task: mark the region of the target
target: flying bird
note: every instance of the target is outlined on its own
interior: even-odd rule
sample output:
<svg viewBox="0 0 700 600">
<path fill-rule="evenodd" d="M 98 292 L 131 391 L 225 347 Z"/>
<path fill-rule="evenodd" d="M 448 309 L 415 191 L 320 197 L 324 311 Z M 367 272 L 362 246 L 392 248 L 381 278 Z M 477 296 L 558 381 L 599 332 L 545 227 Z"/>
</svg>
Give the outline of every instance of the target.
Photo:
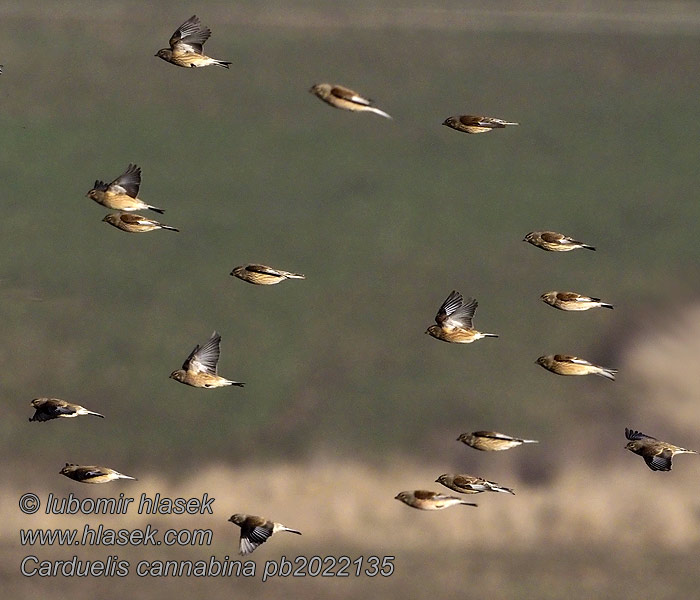
<svg viewBox="0 0 700 600">
<path fill-rule="evenodd" d="M 129 213 L 110 213 L 101 220 L 119 229 L 126 232 L 138 233 L 147 232 L 158 229 L 168 230 L 178 232 L 178 229 L 140 215 Z"/>
<path fill-rule="evenodd" d="M 501 119 L 486 116 L 466 115 L 448 117 L 442 124 L 456 130 L 470 134 L 478 134 L 488 132 L 494 129 L 503 128 L 507 126 L 516 126 L 520 123 L 506 121 Z"/>
<path fill-rule="evenodd" d="M 33 417 L 29 418 L 29 422 L 36 421 L 42 422 L 58 418 L 73 418 L 82 415 L 93 415 L 101 418 L 105 418 L 103 414 L 88 410 L 78 404 L 70 403 L 58 398 L 36 398 L 31 401 L 31 404 L 36 411 Z"/>
<path fill-rule="evenodd" d="M 614 308 L 612 304 L 602 302 L 601 299 L 587 296 L 572 292 L 549 291 L 541 295 L 540 298 L 543 302 L 555 308 L 565 311 L 585 311 L 592 308 L 601 307 L 612 309 Z"/>
<path fill-rule="evenodd" d="M 479 505 L 468 502 L 458 497 L 446 495 L 438 492 L 422 490 L 416 490 L 414 491 L 404 491 L 397 494 L 396 499 L 414 508 L 422 510 L 439 510 L 458 505 L 477 507 Z"/>
<path fill-rule="evenodd" d="M 654 471 L 670 471 L 672 467 L 672 458 L 677 454 L 687 453 L 698 454 L 697 451 L 687 449 L 676 446 L 647 435 L 638 431 L 625 428 L 625 436 L 630 441 L 626 444 L 625 448 L 643 457 L 649 468 Z"/>
<path fill-rule="evenodd" d="M 564 252 L 574 250 L 579 248 L 583 248 L 595 251 L 595 247 L 576 240 L 560 233 L 549 231 L 535 231 L 527 234 L 523 240 L 535 246 L 543 249 L 547 251 Z"/>
<path fill-rule="evenodd" d="M 449 343 L 470 343 L 485 337 L 498 337 L 498 335 L 490 333 L 482 333 L 473 329 L 472 320 L 478 304 L 474 298 L 468 298 L 465 302 L 461 294 L 456 291 L 452 291 L 440 307 L 435 318 L 436 325 L 432 325 L 424 332 L 435 338 Z"/>
<path fill-rule="evenodd" d="M 239 551 L 241 555 L 246 555 L 251 553 L 260 545 L 264 543 L 273 535 L 279 531 L 285 531 L 297 534 L 302 535 L 300 531 L 287 527 L 280 523 L 271 521 L 261 517 L 253 515 L 241 514 L 234 514 L 227 520 L 241 527 Z"/>
<path fill-rule="evenodd" d="M 523 444 L 536 443 L 540 443 L 536 440 L 516 438 L 501 433 L 489 431 L 477 431 L 470 433 L 463 433 L 456 439 L 473 448 L 482 451 L 503 451 Z"/>
<path fill-rule="evenodd" d="M 232 386 L 244 387 L 244 383 L 229 380 L 217 375 L 217 366 L 220 355 L 220 346 L 221 336 L 215 330 L 208 341 L 202 346 L 196 345 L 183 364 L 181 369 L 173 371 L 169 377 L 184 384 L 199 388 L 214 388 L 226 386 Z"/>
<path fill-rule="evenodd" d="M 92 189 L 86 193 L 87 197 L 109 209 L 124 211 L 133 211 L 145 209 L 149 209 L 162 214 L 164 210 L 146 203 L 137 197 L 141 181 L 141 170 L 136 164 L 129 164 L 125 172 L 109 184 L 97 179 Z"/>
<path fill-rule="evenodd" d="M 109 468 L 98 466 L 82 466 L 66 463 L 66 465 L 59 473 L 69 478 L 82 483 L 95 484 L 106 483 L 118 479 L 123 479 L 136 480 L 136 478 L 125 475 Z"/>
<path fill-rule="evenodd" d="M 544 368 L 556 374 L 564 376 L 579 376 L 592 374 L 607 378 L 608 379 L 614 381 L 617 370 L 596 365 L 586 360 L 570 355 L 557 354 L 553 355 L 540 356 L 535 362 Z"/>
<path fill-rule="evenodd" d="M 258 264 L 249 264 L 247 265 L 235 267 L 230 274 L 249 283 L 259 285 L 274 285 L 286 279 L 306 279 L 303 274 L 289 272 Z"/>
<path fill-rule="evenodd" d="M 373 101 L 344 86 L 325 83 L 320 83 L 311 87 L 309 91 L 328 104 L 336 108 L 356 112 L 372 112 L 388 119 L 393 119 L 390 115 L 383 111 L 373 106 Z"/>
<path fill-rule="evenodd" d="M 512 494 L 516 494 L 512 489 L 504 487 L 497 483 L 486 480 L 482 478 L 464 474 L 442 474 L 435 481 L 454 491 L 466 494 L 473 494 L 485 492 L 499 492 Z"/>
<path fill-rule="evenodd" d="M 228 69 L 231 62 L 214 59 L 203 54 L 203 45 L 211 35 L 211 31 L 208 27 L 202 26 L 199 18 L 194 14 L 175 31 L 169 41 L 170 48 L 160 49 L 155 56 L 180 67 L 203 67 L 211 65 L 217 65 Z"/>
</svg>

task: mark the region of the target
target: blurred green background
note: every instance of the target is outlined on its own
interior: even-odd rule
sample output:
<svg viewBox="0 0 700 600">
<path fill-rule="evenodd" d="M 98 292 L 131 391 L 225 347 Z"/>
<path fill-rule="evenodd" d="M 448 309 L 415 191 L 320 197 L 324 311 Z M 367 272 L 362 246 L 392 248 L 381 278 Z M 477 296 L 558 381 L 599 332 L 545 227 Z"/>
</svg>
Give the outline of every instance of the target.
<svg viewBox="0 0 700 600">
<path fill-rule="evenodd" d="M 453 441 L 463 430 L 490 429 L 541 440 L 550 450 L 518 454 L 512 467 L 529 484 L 543 483 L 575 464 L 623 463 L 649 478 L 641 459 L 625 456 L 622 429 L 628 425 L 691 448 L 698 446 L 697 316 L 684 321 L 699 299 L 698 102 L 700 95 L 700 3 L 649 2 L 533 4 L 512 2 L 305 2 L 117 2 L 7 3 L 1 12 L 0 167 L 3 209 L 0 297 L 4 346 L 1 386 L 7 415 L 0 425 L 7 477 L 26 472 L 50 486 L 64 461 L 109 465 L 128 473 L 158 472 L 168 478 L 186 478 L 206 464 L 263 465 L 318 458 L 382 465 L 399 456 L 409 461 L 461 459 L 467 450 Z M 160 220 L 182 231 L 128 235 L 99 222 L 107 211 L 84 196 L 96 179 L 114 180 L 132 161 L 144 171 L 140 197 L 167 210 Z M 452 288 L 479 299 L 476 328 L 501 335 L 467 346 L 442 344 L 423 333 Z M 193 12 L 213 30 L 205 53 L 233 63 L 231 69 L 179 69 L 152 56 Z M 245 389 L 197 390 L 168 380 L 168 374 L 215 330 L 223 335 L 220 374 L 247 383 Z M 306 91 L 320 81 L 345 84 L 374 99 L 394 120 L 330 109 Z M 620 370 L 618 381 L 556 377 L 533 364 L 540 354 L 571 353 Z M 27 424 L 32 397 L 57 396 L 105 414 L 107 419 Z M 256 288 L 228 275 L 233 267 L 250 261 L 305 273 L 308 280 Z M 612 302 L 616 310 L 563 314 L 538 301 L 550 289 L 578 291 Z M 546 253 L 521 242 L 527 231 L 554 229 L 597 246 L 598 252 Z M 521 126 L 470 137 L 439 125 L 447 116 L 469 112 L 520 122 Z M 663 384 L 668 355 L 679 376 L 672 390 Z M 641 345 L 652 353 L 641 363 L 635 352 Z M 482 470 L 490 457 L 468 455 Z M 691 457 L 679 467 L 698 470 Z M 688 410 L 673 413 L 675 398 Z"/>
</svg>

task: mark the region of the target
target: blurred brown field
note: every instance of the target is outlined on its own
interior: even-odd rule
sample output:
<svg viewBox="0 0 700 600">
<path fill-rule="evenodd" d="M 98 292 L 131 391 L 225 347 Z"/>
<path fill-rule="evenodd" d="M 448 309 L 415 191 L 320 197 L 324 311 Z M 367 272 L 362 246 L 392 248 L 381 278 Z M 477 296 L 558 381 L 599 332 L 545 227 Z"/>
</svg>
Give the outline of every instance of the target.
<svg viewBox="0 0 700 600">
<path fill-rule="evenodd" d="M 0 8 L 0 102 L 3 251 L 0 261 L 5 418 L 0 423 L 3 478 L 0 579 L 7 598 L 314 597 L 431 598 L 438 594 L 472 598 L 692 598 L 697 593 L 700 520 L 697 455 L 677 456 L 671 473 L 651 473 L 641 458 L 624 450 L 625 426 L 700 451 L 700 249 L 697 163 L 700 11 L 699 2 L 403 2 L 180 2 L 135 2 L 7 3 Z M 210 556 L 237 558 L 238 529 L 225 521 L 233 512 L 257 513 L 302 530 L 302 537 L 280 533 L 251 555 L 259 570 L 255 578 L 40 578 L 19 575 L 21 557 L 147 560 L 208 560 Z M 125 496 L 215 497 L 214 516 L 98 516 L 23 515 L 16 504 L 24 492 L 95 498 Z M 95 548 L 19 545 L 20 528 L 79 528 L 87 523 L 115 528 L 208 528 L 214 533 L 212 546 Z M 83 196 L 95 179 L 114 179 L 132 161 L 143 168 L 142 198 L 167 210 L 164 220 L 182 233 L 127 236 L 100 223 L 105 211 Z M 264 562 L 286 556 L 396 556 L 391 577 L 259 579 Z M 478 505 L 425 514 L 393 500 L 399 490 L 441 488 L 434 480 L 443 472 L 467 472 L 513 487 L 517 493 L 471 495 Z M 232 63 L 232 69 L 177 70 L 152 56 L 194 11 L 214 31 L 204 50 Z M 440 343 L 422 334 L 452 288 L 479 300 L 476 327 L 501 336 L 463 347 Z M 166 378 L 215 329 L 222 333 L 221 375 L 247 382 L 245 389 L 193 390 Z M 306 92 L 321 79 L 353 86 L 395 117 L 393 122 L 329 109 Z M 533 364 L 538 355 L 568 352 L 619 370 L 618 380 L 556 377 Z M 32 397 L 57 396 L 105 414 L 106 418 L 28 424 Z M 562 256 L 539 251 L 520 242 L 529 230 L 552 228 L 592 243 L 598 250 Z M 306 274 L 307 279 L 258 289 L 228 276 L 233 266 L 257 261 Z M 482 454 L 456 442 L 458 434 L 482 428 L 540 440 L 538 445 Z M 140 479 L 89 488 L 57 475 L 65 461 L 109 466 Z M 445 116 L 470 112 L 516 120 L 521 127 L 468 137 L 440 126 Z M 537 300 L 550 288 L 600 296 L 616 309 L 567 315 Z"/>
</svg>

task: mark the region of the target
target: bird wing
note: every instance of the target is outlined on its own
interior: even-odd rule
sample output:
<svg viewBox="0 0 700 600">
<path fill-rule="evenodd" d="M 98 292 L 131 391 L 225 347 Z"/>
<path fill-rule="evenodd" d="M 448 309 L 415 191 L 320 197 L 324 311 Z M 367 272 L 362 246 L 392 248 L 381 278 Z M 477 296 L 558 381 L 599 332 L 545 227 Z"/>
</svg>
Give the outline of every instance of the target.
<svg viewBox="0 0 700 600">
<path fill-rule="evenodd" d="M 254 551 L 258 546 L 267 541 L 268 538 L 272 535 L 272 531 L 267 528 L 259 526 L 249 527 L 241 527 L 240 550 L 241 554 L 245 555 Z"/>
<path fill-rule="evenodd" d="M 483 481 L 476 477 L 460 475 L 456 475 L 453 480 L 454 484 L 460 487 L 468 488 L 474 486 L 472 485 L 483 483 Z"/>
<path fill-rule="evenodd" d="M 673 454 L 670 449 L 665 449 L 655 456 L 644 456 L 644 460 L 651 470 L 656 471 L 670 471 L 672 466 L 672 458 Z"/>
<path fill-rule="evenodd" d="M 125 194 L 133 198 L 137 197 L 141 181 L 141 170 L 136 164 L 129 164 L 126 171 L 115 180 L 109 184 L 108 188 L 110 192 L 115 193 Z"/>
<path fill-rule="evenodd" d="M 183 364 L 183 369 L 209 373 L 210 374 L 217 375 L 217 366 L 220 354 L 220 344 L 221 336 L 215 331 L 207 342 L 202 346 L 197 345 Z"/>
<path fill-rule="evenodd" d="M 644 440 L 642 439 L 656 440 L 656 438 L 635 430 L 625 428 L 625 435 L 628 440 Z"/>
<path fill-rule="evenodd" d="M 250 264 L 245 267 L 246 271 L 252 272 L 274 276 L 280 276 L 280 272 L 277 270 L 272 268 L 265 265 L 254 264 Z"/>
<path fill-rule="evenodd" d="M 489 117 L 472 115 L 462 115 L 459 119 L 462 124 L 468 126 L 485 127 L 489 128 L 506 127 L 501 120 Z"/>
<path fill-rule="evenodd" d="M 106 183 L 100 180 L 96 180 L 94 184 L 93 189 L 99 191 L 105 191 L 108 189 L 109 185 Z"/>
<path fill-rule="evenodd" d="M 479 437 L 483 437 L 508 441 L 512 441 L 517 439 L 510 436 L 496 432 L 486 431 L 479 431 L 472 434 Z"/>
<path fill-rule="evenodd" d="M 431 491 L 421 490 L 417 490 L 413 493 L 415 497 L 420 500 L 430 500 L 437 499 L 440 495 L 435 492 Z"/>
<path fill-rule="evenodd" d="M 83 467 L 76 469 L 76 473 L 79 473 L 83 479 L 89 479 L 105 475 L 104 471 L 99 467 L 93 466 L 88 467 Z"/>
<path fill-rule="evenodd" d="M 211 30 L 207 27 L 203 27 L 198 17 L 194 15 L 182 24 L 173 34 L 169 41 L 171 49 L 181 52 L 186 52 L 202 54 L 202 46 L 211 35 Z"/>
<path fill-rule="evenodd" d="M 469 297 L 465 303 L 461 294 L 457 291 L 453 290 L 440 307 L 435 318 L 436 322 L 439 326 L 445 325 L 462 328 L 472 328 L 472 318 L 478 305 L 477 301 Z"/>
<path fill-rule="evenodd" d="M 371 106 L 372 101 L 360 95 L 354 91 L 350 89 L 343 86 L 335 85 L 337 86 L 333 86 L 330 93 L 335 97 L 366 106 Z"/>
<path fill-rule="evenodd" d="M 590 300 L 590 298 L 581 295 L 577 293 L 571 292 L 558 292 L 557 297 L 561 300 L 567 302 L 586 302 Z"/>
<path fill-rule="evenodd" d="M 543 241 L 550 243 L 569 243 L 570 241 L 561 234 L 554 232 L 542 232 L 540 236 Z"/>
</svg>

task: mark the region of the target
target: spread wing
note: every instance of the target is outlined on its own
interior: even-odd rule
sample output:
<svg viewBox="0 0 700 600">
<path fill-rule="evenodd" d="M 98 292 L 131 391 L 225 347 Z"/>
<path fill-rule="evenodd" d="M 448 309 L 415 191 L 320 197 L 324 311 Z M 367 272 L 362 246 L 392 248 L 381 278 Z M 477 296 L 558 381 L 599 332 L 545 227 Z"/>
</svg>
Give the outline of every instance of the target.
<svg viewBox="0 0 700 600">
<path fill-rule="evenodd" d="M 331 94 L 336 97 L 342 99 L 359 104 L 370 106 L 372 103 L 372 101 L 360 95 L 354 91 L 350 89 L 343 86 L 335 85 L 331 90 Z"/>
<path fill-rule="evenodd" d="M 644 460 L 651 470 L 656 471 L 670 471 L 672 467 L 672 451 L 668 449 L 664 449 L 661 453 L 655 456 L 644 456 Z"/>
<path fill-rule="evenodd" d="M 625 435 L 628 440 L 644 440 L 642 439 L 656 440 L 656 438 L 647 435 L 639 431 L 634 430 L 625 428 Z"/>
<path fill-rule="evenodd" d="M 107 190 L 109 186 L 108 184 L 100 180 L 96 180 L 93 189 L 99 191 L 103 191 L 103 192 Z"/>
<path fill-rule="evenodd" d="M 215 375 L 217 374 L 217 366 L 220 354 L 220 344 L 221 336 L 215 331 L 207 342 L 202 346 L 197 345 L 190 354 L 181 367 L 185 370 L 192 370 L 198 372 L 204 372 Z"/>
<path fill-rule="evenodd" d="M 109 191 L 113 193 L 125 194 L 133 198 L 137 197 L 141 181 L 141 170 L 136 164 L 129 164 L 125 172 L 112 182 L 108 186 Z"/>
<path fill-rule="evenodd" d="M 441 327 L 445 325 L 455 327 L 470 329 L 472 328 L 472 319 L 478 304 L 476 300 L 469 298 L 465 302 L 461 294 L 454 290 L 446 299 L 438 311 L 435 319 L 437 324 Z"/>
<path fill-rule="evenodd" d="M 194 15 L 182 24 L 173 34 L 169 42 L 171 49 L 180 52 L 202 54 L 202 46 L 211 35 L 211 30 L 207 27 L 203 27 L 198 17 Z"/>
<path fill-rule="evenodd" d="M 251 553 L 260 545 L 266 541 L 272 535 L 272 531 L 269 529 L 261 526 L 249 527 L 241 527 L 240 550 L 240 554 L 245 555 Z"/>
</svg>

